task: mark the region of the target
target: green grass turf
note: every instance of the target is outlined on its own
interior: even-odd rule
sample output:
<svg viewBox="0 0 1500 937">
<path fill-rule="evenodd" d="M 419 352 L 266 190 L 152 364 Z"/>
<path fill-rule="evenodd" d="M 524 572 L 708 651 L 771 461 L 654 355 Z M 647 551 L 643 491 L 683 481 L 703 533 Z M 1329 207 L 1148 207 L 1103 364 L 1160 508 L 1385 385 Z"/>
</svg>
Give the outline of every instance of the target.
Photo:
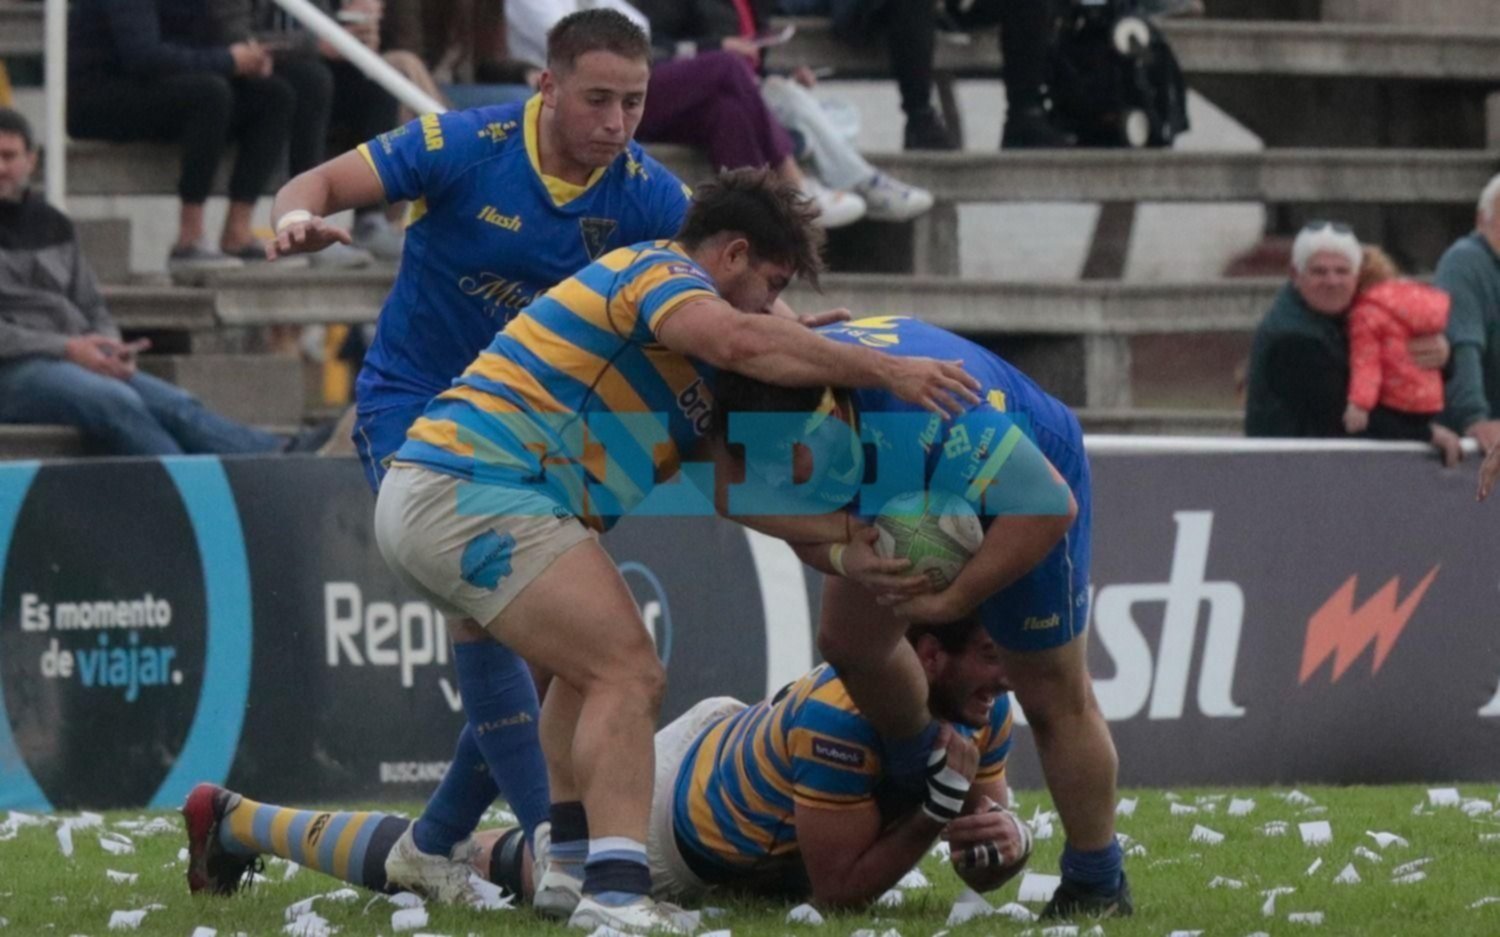
<svg viewBox="0 0 1500 937">
<path fill-rule="evenodd" d="M 1167 935 L 1176 930 L 1201 930 L 1210 935 L 1291 934 L 1500 935 L 1500 902 L 1471 908 L 1481 898 L 1500 895 L 1500 836 L 1500 812 L 1469 816 L 1457 808 L 1412 810 L 1427 801 L 1425 786 L 1302 788 L 1324 811 L 1287 802 L 1284 789 L 1181 790 L 1179 803 L 1193 805 L 1205 796 L 1225 795 L 1213 811 L 1173 816 L 1166 791 L 1127 791 L 1139 803 L 1133 816 L 1120 818 L 1119 828 L 1146 851 L 1126 860 L 1139 911 L 1133 919 L 1101 922 L 1106 936 Z M 189 937 L 199 925 L 221 934 L 281 935 L 288 904 L 341 886 L 306 869 L 283 881 L 284 866 L 269 866 L 268 881 L 230 899 L 191 899 L 186 891 L 183 863 L 176 858 L 183 841 L 175 813 L 166 813 L 180 832 L 135 838 L 135 853 L 111 856 L 99 846 L 98 830 L 76 830 L 73 858 L 60 855 L 55 821 L 19 829 L 15 838 L 0 842 L 0 917 L 9 921 L 0 934 L 105 935 L 111 911 L 166 905 L 150 912 L 137 933 Z M 944 862 L 930 857 L 921 865 L 933 887 L 907 892 L 902 907 L 830 916 L 822 928 L 786 924 L 786 906 L 716 898 L 706 903 L 725 907 L 728 914 L 705 923 L 705 929 L 729 929 L 737 937 L 846 937 L 858 929 L 896 930 L 904 937 L 930 937 L 943 929 L 960 883 Z M 477 912 L 429 906 L 430 922 L 422 931 L 430 934 L 568 933 L 523 911 Z M 391 934 L 391 904 L 366 894 L 349 904 L 319 903 L 316 908 L 343 935 Z M 1041 923 L 1026 925 L 993 915 L 950 930 L 953 937 L 1049 933 Z M 1054 874 L 1061 845 L 1059 826 L 1053 837 L 1038 843 L 1030 869 Z M 1321 818 L 1332 823 L 1333 842 L 1323 846 L 1303 845 L 1296 824 Z M 1394 868 L 1423 858 L 1426 879 L 1409 885 L 1391 882 Z M 1380 849 L 1365 830 L 1388 831 L 1405 837 L 1411 845 Z M 1229 796 L 1252 797 L 1258 804 L 1247 817 L 1226 816 Z M 1495 801 L 1500 791 L 1493 785 L 1459 785 L 1463 797 Z M 1263 891 L 1280 885 L 1297 889 L 1277 898 L 1274 916 L 1262 916 Z M 1223 843 L 1209 846 L 1189 841 L 1197 823 L 1225 835 Z M 1025 817 L 1048 805 L 1040 792 L 1020 792 L 1019 801 Z M 1288 913 L 1324 911 L 1322 927 L 1291 923 Z M 997 907 L 1015 900 L 1019 879 L 988 898 Z M 1337 885 L 1333 880 L 1352 861 L 1363 882 Z M 140 874 L 135 884 L 116 884 L 106 878 L 106 869 Z M 1261 829 L 1274 819 L 1288 822 L 1286 835 L 1269 837 Z M 1241 889 L 1207 887 L 1217 875 L 1245 883 Z M 104 829 L 141 815 L 128 812 L 107 814 Z M 1353 855 L 1360 845 L 1381 854 L 1379 864 Z M 1088 935 L 1091 921 L 1077 930 Z"/>
</svg>

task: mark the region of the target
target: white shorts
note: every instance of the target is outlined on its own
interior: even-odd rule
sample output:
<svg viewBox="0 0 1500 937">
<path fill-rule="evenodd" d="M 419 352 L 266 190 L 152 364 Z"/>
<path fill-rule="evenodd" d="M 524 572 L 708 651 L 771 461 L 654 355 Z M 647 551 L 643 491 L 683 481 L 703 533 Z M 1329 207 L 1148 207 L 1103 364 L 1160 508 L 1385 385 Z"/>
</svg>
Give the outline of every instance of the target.
<svg viewBox="0 0 1500 937">
<path fill-rule="evenodd" d="M 418 466 L 396 463 L 385 476 L 379 490 L 374 523 L 377 544 L 388 565 L 404 581 L 450 617 L 471 618 L 485 626 L 494 621 L 511 601 L 566 551 L 597 536 L 566 509 L 539 493 L 524 489 L 476 484 Z"/>
<path fill-rule="evenodd" d="M 656 770 L 654 792 L 647 846 L 647 857 L 653 884 L 653 896 L 659 899 L 679 903 L 693 900 L 710 888 L 692 872 L 677 847 L 673 818 L 676 783 L 684 761 L 693 744 L 709 725 L 746 708 L 746 704 L 731 697 L 714 697 L 702 701 L 658 732 L 655 737 Z"/>
</svg>

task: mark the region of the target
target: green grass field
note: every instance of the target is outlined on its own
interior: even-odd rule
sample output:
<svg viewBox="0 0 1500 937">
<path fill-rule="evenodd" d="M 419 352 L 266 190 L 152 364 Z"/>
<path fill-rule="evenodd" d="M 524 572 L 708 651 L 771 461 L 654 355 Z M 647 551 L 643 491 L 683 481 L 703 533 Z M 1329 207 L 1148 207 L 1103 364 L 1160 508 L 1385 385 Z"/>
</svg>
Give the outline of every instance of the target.
<svg viewBox="0 0 1500 937">
<path fill-rule="evenodd" d="M 1314 804 L 1288 802 L 1285 789 L 1181 790 L 1176 801 L 1160 789 L 1125 792 L 1138 802 L 1134 814 L 1118 821 L 1134 852 L 1127 862 L 1139 911 L 1133 919 L 1102 922 L 1102 933 L 1115 937 L 1194 931 L 1243 937 L 1251 934 L 1500 935 L 1500 790 L 1492 785 L 1459 785 L 1461 797 L 1490 803 L 1431 808 L 1425 787 L 1301 788 Z M 288 904 L 341 887 L 318 873 L 271 864 L 266 881 L 231 899 L 190 899 L 185 887 L 180 818 L 169 812 L 173 831 L 151 835 L 121 830 L 134 841 L 134 853 L 106 853 L 98 835 L 151 815 L 111 813 L 100 828 L 74 830 L 72 859 L 61 855 L 55 817 L 40 825 L 0 827 L 0 837 L 14 828 L 14 838 L 0 840 L 0 914 L 6 934 L 107 934 L 112 911 L 155 907 L 147 913 L 137 933 L 191 937 L 197 927 L 212 928 L 220 935 L 282 935 Z M 932 887 L 907 891 L 900 906 L 829 917 L 821 928 L 786 923 L 786 906 L 716 900 L 727 912 L 705 923 L 705 929 L 729 930 L 737 937 L 847 936 L 864 928 L 884 937 L 929 937 L 946 930 L 954 937 L 1024 934 L 1060 937 L 1070 932 L 992 915 L 949 929 L 946 921 L 961 885 L 946 863 L 930 856 L 922 865 Z M 567 933 L 520 910 L 481 913 L 429 906 L 430 922 L 419 931 L 427 934 Z M 364 892 L 352 903 L 318 902 L 316 908 L 342 936 L 392 934 L 392 903 Z M 1038 844 L 1030 869 L 1055 874 L 1061 831 Z M 1324 846 L 1303 844 L 1298 823 L 1328 820 L 1333 840 Z M 1048 806 L 1041 794 L 1023 791 L 1018 797 L 1024 817 Z M 1019 879 L 988 898 L 998 908 L 1016 900 Z M 1381 848 L 1365 831 L 1393 832 L 1409 842 Z M 1244 816 L 1228 816 L 1230 799 L 1254 798 L 1255 808 Z M 1191 840 L 1198 824 L 1224 836 L 1216 846 Z M 1289 915 L 1322 911 L 1322 925 L 1294 922 Z M 1351 863 L 1362 881 L 1344 885 L 1334 880 Z M 1273 914 L 1263 914 L 1267 890 L 1295 889 L 1276 897 Z M 138 875 L 131 883 L 111 881 L 106 870 Z M 1266 835 L 1272 821 L 1285 821 L 1285 835 Z M 1420 881 L 1396 883 L 1394 876 L 1421 871 Z M 1210 887 L 1216 879 L 1239 882 L 1241 887 Z M 1076 934 L 1089 935 L 1094 922 L 1081 922 Z M 1361 846 L 1377 858 L 1355 854 Z"/>
</svg>

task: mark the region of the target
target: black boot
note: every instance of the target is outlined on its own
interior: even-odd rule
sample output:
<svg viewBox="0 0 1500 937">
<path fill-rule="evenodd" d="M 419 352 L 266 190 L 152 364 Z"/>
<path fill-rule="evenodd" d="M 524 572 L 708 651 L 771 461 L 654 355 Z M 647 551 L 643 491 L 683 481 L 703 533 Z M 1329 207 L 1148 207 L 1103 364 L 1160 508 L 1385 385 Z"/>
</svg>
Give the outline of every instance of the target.
<svg viewBox="0 0 1500 937">
<path fill-rule="evenodd" d="M 1052 123 L 1046 110 L 1040 106 L 1011 111 L 1007 114 L 1000 144 L 1002 149 L 1045 148 L 1063 148 L 1075 146 L 1078 142 L 1073 135 L 1058 128 Z"/>
<path fill-rule="evenodd" d="M 954 151 L 961 148 L 936 111 L 929 109 L 909 115 L 905 126 L 904 141 L 904 149 L 909 150 Z"/>
<path fill-rule="evenodd" d="M 1127 879 L 1122 871 L 1119 888 L 1113 893 L 1102 893 L 1085 890 L 1068 881 L 1060 884 L 1041 914 L 1042 919 L 1076 919 L 1082 917 L 1129 917 L 1134 913 L 1133 899 Z"/>
</svg>

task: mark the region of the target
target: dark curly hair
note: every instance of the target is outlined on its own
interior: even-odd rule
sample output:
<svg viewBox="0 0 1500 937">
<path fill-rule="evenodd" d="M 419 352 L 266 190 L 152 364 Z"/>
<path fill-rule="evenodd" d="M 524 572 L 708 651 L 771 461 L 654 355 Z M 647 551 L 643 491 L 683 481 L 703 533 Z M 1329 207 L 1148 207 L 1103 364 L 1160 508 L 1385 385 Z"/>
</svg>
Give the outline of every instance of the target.
<svg viewBox="0 0 1500 937">
<path fill-rule="evenodd" d="M 816 225 L 817 209 L 795 185 L 784 181 L 769 169 L 739 169 L 721 173 L 717 178 L 699 187 L 676 239 L 692 251 L 714 235 L 730 231 L 747 239 L 755 260 L 790 265 L 795 276 L 799 276 L 815 287 L 823 267 L 821 252 L 825 233 Z"/>
</svg>

